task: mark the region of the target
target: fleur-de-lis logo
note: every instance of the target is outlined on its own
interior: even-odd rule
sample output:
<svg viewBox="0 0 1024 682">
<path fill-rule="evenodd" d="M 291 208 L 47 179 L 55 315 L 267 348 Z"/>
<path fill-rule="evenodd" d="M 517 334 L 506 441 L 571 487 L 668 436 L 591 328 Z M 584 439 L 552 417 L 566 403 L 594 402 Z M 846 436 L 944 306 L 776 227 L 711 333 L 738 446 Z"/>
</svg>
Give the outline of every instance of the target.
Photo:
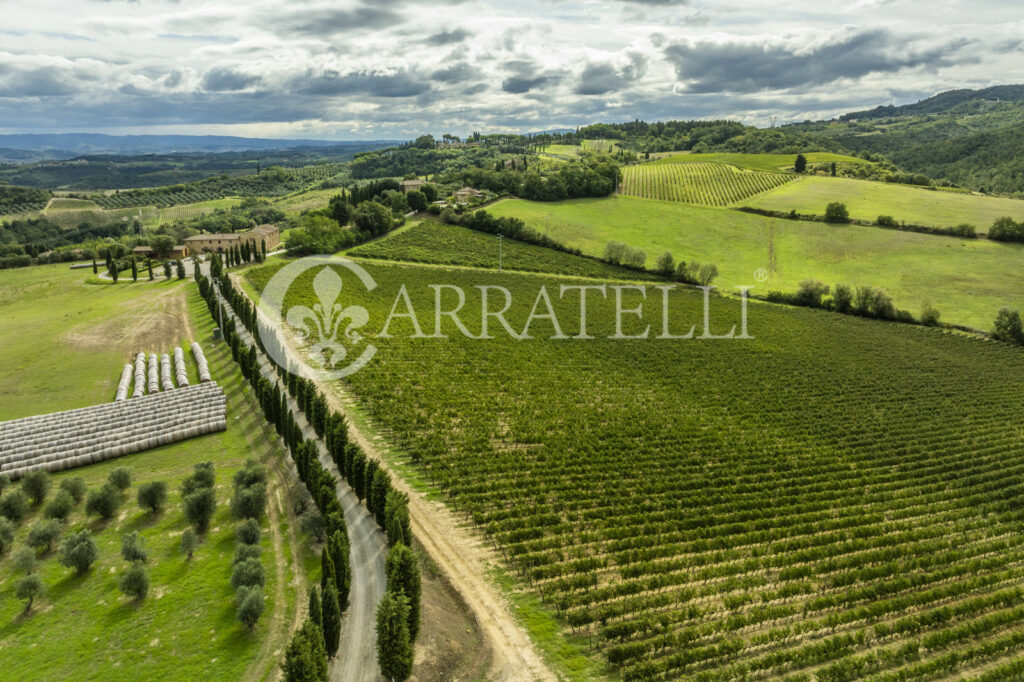
<svg viewBox="0 0 1024 682">
<path fill-rule="evenodd" d="M 343 308 L 337 300 L 343 286 L 342 280 L 332 267 L 323 267 L 313 280 L 313 289 L 319 301 L 311 309 L 303 304 L 289 307 L 286 316 L 286 323 L 296 329 L 300 338 L 310 344 L 308 348 L 312 360 L 321 368 L 332 369 L 346 357 L 347 351 L 342 341 L 346 340 L 352 344 L 357 344 L 364 339 L 357 330 L 369 321 L 368 311 L 363 306 L 353 305 Z M 349 320 L 342 333 L 342 339 L 337 338 L 345 319 Z"/>
</svg>

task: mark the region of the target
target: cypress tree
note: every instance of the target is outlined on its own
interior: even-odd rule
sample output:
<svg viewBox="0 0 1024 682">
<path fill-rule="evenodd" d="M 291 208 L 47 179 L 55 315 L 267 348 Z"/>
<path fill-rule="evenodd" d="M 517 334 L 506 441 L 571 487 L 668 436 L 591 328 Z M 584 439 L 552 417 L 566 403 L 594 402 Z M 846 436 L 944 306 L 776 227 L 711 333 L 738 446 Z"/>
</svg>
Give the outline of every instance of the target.
<svg viewBox="0 0 1024 682">
<path fill-rule="evenodd" d="M 408 630 L 408 604 L 405 595 L 386 592 L 378 606 L 376 618 L 378 661 L 382 674 L 390 680 L 406 680 L 411 674 L 413 662 L 413 649 Z"/>
<path fill-rule="evenodd" d="M 310 588 L 309 601 L 309 619 L 322 628 L 323 622 L 321 606 L 321 600 L 316 585 L 312 585 Z"/>
<path fill-rule="evenodd" d="M 338 606 L 341 612 L 345 611 L 349 603 L 349 596 L 351 581 L 351 569 L 349 557 L 349 544 L 347 538 L 340 530 L 336 530 L 328 541 L 335 570 Z"/>
<path fill-rule="evenodd" d="M 98 274 L 98 268 L 96 258 L 95 260 L 95 256 L 92 260 L 92 266 L 93 272 L 94 274 Z"/>
<path fill-rule="evenodd" d="M 136 260 L 134 256 L 132 256 L 130 261 L 131 265 L 131 275 L 134 282 L 137 282 L 138 278 L 138 269 Z"/>
<path fill-rule="evenodd" d="M 335 585 L 331 582 L 322 593 L 322 613 L 324 638 L 328 657 L 333 658 L 338 651 L 341 626 L 341 614 L 338 602 L 338 597 Z"/>
<path fill-rule="evenodd" d="M 330 553 L 326 545 L 322 550 L 321 561 L 321 567 L 322 571 L 321 580 L 321 591 L 325 590 L 328 584 L 336 585 L 337 581 L 335 569 Z"/>
<path fill-rule="evenodd" d="M 154 281 L 154 276 L 151 259 L 147 258 L 147 263 L 148 277 L 150 281 Z"/>
<path fill-rule="evenodd" d="M 164 272 L 165 278 L 170 279 L 171 277 L 171 269 L 170 262 L 165 260 L 164 263 Z"/>
<path fill-rule="evenodd" d="M 387 591 L 394 593 L 402 593 L 408 600 L 408 620 L 407 624 L 410 641 L 414 642 L 418 634 L 420 615 L 421 585 L 421 577 L 417 558 L 412 550 L 402 543 L 398 543 L 390 551 L 386 560 L 386 573 Z"/>
</svg>

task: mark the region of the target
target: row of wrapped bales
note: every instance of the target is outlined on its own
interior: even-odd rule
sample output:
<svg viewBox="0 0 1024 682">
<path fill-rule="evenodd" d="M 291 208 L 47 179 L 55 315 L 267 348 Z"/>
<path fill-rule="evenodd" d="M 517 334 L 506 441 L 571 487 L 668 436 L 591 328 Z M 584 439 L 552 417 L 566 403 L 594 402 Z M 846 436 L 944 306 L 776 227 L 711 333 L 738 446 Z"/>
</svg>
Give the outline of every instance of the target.
<svg viewBox="0 0 1024 682">
<path fill-rule="evenodd" d="M 178 387 L 188 386 L 189 384 L 183 351 L 181 347 L 175 347 L 174 352 L 174 360 L 176 379 Z"/>
<path fill-rule="evenodd" d="M 135 361 L 134 384 L 134 389 L 132 395 L 133 399 L 145 395 L 145 375 L 146 369 L 145 354 L 141 352 L 137 354 Z"/>
<path fill-rule="evenodd" d="M 171 379 L 171 365 L 169 355 L 165 353 L 161 357 L 160 364 L 161 384 L 162 390 L 167 391 L 174 389 L 174 384 Z"/>
<path fill-rule="evenodd" d="M 155 393 L 159 392 L 158 371 L 158 361 L 156 353 L 149 353 L 147 393 Z"/>
<path fill-rule="evenodd" d="M 16 479 L 36 470 L 59 471 L 153 448 L 226 428 L 226 398 L 218 385 L 212 382 L 175 391 L 148 395 L 136 400 L 109 403 L 47 415 L 42 415 L 0 423 L 0 473 Z"/>
<path fill-rule="evenodd" d="M 133 369 L 132 364 L 125 364 L 123 368 L 122 373 L 117 390 L 115 400 L 120 401 L 126 400 L 128 396 L 128 391 L 131 384 Z"/>
<path fill-rule="evenodd" d="M 197 364 L 200 382 L 208 382 L 212 381 L 208 364 L 201 347 L 198 343 L 193 341 L 191 344 L 191 348 Z"/>
<path fill-rule="evenodd" d="M 62 424 L 69 426 L 79 425 L 84 426 L 112 419 L 129 409 L 135 409 L 119 403 L 105 403 L 94 406 L 41 415 L 36 415 L 0 423 L 0 441 L 14 434 L 23 434 L 40 431 L 51 430 Z M 220 388 L 213 382 L 209 387 L 205 385 L 190 387 L 190 391 L 175 391 L 164 394 L 159 393 L 131 402 L 133 406 L 137 403 L 141 405 L 150 403 L 173 409 L 190 401 L 198 399 L 204 399 L 205 393 L 198 389 L 205 389 L 216 393 Z"/>
</svg>

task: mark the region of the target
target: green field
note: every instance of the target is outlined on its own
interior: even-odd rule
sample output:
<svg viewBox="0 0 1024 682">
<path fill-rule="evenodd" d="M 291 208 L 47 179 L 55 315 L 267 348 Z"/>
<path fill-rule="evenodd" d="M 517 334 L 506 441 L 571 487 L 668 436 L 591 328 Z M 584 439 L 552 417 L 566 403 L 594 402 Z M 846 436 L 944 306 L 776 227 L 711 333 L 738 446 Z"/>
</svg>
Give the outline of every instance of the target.
<svg viewBox="0 0 1024 682">
<path fill-rule="evenodd" d="M 824 215 L 826 204 L 837 201 L 845 203 L 852 218 L 874 221 L 879 215 L 888 215 L 906 223 L 942 227 L 950 227 L 965 223 L 973 225 L 984 234 L 996 219 L 1006 216 L 1019 220 L 1024 219 L 1024 200 L 1009 199 L 938 190 L 929 190 L 911 186 L 852 179 L 813 176 L 802 178 L 797 182 L 737 203 L 765 209 Z"/>
<path fill-rule="evenodd" d="M 713 206 L 726 206 L 737 203 L 744 203 L 757 194 L 795 180 L 796 176 L 790 174 L 755 172 L 720 163 L 652 164 L 625 167 L 619 193 L 623 195 L 649 199 L 656 199 Z"/>
<path fill-rule="evenodd" d="M 752 170 L 775 172 L 786 169 L 792 169 L 796 154 L 763 154 L 717 153 L 694 154 L 687 152 L 681 152 L 659 157 L 650 164 L 667 165 L 697 163 L 722 163 Z M 804 154 L 809 164 L 834 162 L 838 163 L 865 164 L 871 163 L 860 158 L 825 152 L 808 152 Z"/>
<path fill-rule="evenodd" d="M 472 230 L 464 227 L 427 220 L 395 232 L 383 238 L 349 250 L 347 254 L 352 256 L 397 261 L 466 266 L 497 270 L 499 249 L 498 238 L 493 235 Z M 510 239 L 504 239 L 501 248 L 503 270 L 541 272 L 586 277 L 614 279 L 652 279 L 650 275 L 620 268 L 592 259 L 575 256 Z"/>
<path fill-rule="evenodd" d="M 513 329 L 521 330 L 542 285 L 555 290 L 566 280 L 538 275 L 452 270 L 439 279 L 437 268 L 367 264 L 377 289 L 345 285 L 341 307 L 356 301 L 371 313 L 366 336 L 379 349 L 373 362 L 344 383 L 396 447 L 412 454 L 422 471 L 500 548 L 509 566 L 562 618 L 563 628 L 586 638 L 624 679 L 777 679 L 801 673 L 832 680 L 886 673 L 909 679 L 988 673 L 992 680 L 1010 677 L 1023 654 L 1024 537 L 1019 534 L 1024 446 L 1019 426 L 1024 414 L 1024 353 L 1018 348 L 937 330 L 752 302 L 749 315 L 750 340 L 614 340 L 616 297 L 588 298 L 588 339 L 555 339 L 551 320 L 535 321 L 528 340 L 513 340 L 497 329 L 492 340 L 469 340 L 446 320 L 442 338 L 410 338 L 415 329 L 406 318 L 390 324 L 388 339 L 377 335 L 402 285 L 428 334 L 432 333 L 433 284 L 444 281 L 471 293 L 460 317 L 473 334 L 482 326 L 477 286 L 500 285 L 512 291 L 514 301 L 506 316 Z M 643 305 L 643 321 L 629 315 L 623 332 L 662 331 L 662 296 L 624 291 L 621 309 Z M 680 334 L 703 319 L 700 293 L 683 289 L 669 299 L 670 332 Z M 716 335 L 739 323 L 739 302 L 713 297 L 709 314 Z M 565 336 L 579 333 L 579 298 L 551 298 Z M 286 303 L 313 304 L 312 271 L 302 275 Z M 259 288 L 277 265 L 248 271 Z"/>
<path fill-rule="evenodd" d="M 151 223 L 155 226 L 177 220 L 191 220 L 211 213 L 216 210 L 229 210 L 240 203 L 240 198 L 223 198 L 210 200 L 197 203 L 180 205 L 157 209 L 152 207 L 147 207 L 143 210 L 147 212 L 148 218 L 146 222 L 147 228 Z"/>
<path fill-rule="evenodd" d="M 118 517 L 106 524 L 87 518 L 79 505 L 63 534 L 90 527 L 99 547 L 99 559 L 81 579 L 56 561 L 56 551 L 43 557 L 40 574 L 47 593 L 26 613 L 14 593 L 17 578 L 7 556 L 0 557 L 0 642 L 6 679 L 266 679 L 276 673 L 276 648 L 282 647 L 298 602 L 287 583 L 303 584 L 309 552 L 302 544 L 296 551 L 286 542 L 283 556 L 274 552 L 269 518 L 263 521 L 263 562 L 267 577 L 264 614 L 252 633 L 235 620 L 234 591 L 229 582 L 236 537 L 229 509 L 232 473 L 249 458 L 261 459 L 272 469 L 284 455 L 225 346 L 210 341 L 213 323 L 193 283 L 166 282 L 108 285 L 84 284 L 87 272 L 56 265 L 5 271 L 0 280 L 0 314 L 6 323 L 0 333 L 0 420 L 112 401 L 121 368 L 135 350 L 162 351 L 191 338 L 161 326 L 158 318 L 172 312 L 189 315 L 194 337 L 203 343 L 212 373 L 228 397 L 229 430 L 54 475 L 55 484 L 67 477 L 82 477 L 91 490 L 101 484 L 115 466 L 131 467 L 135 480 Z M 212 461 L 216 464 L 218 508 L 207 539 L 188 564 L 178 553 L 181 532 L 187 527 L 180 508 L 179 485 L 196 462 Z M 146 600 L 136 605 L 119 593 L 118 580 L 126 564 L 118 553 L 122 534 L 139 530 L 149 552 L 150 592 Z M 137 484 L 154 480 L 167 481 L 170 492 L 166 511 L 150 519 L 134 502 Z M 27 530 L 42 514 L 36 509 L 17 529 L 15 548 L 23 546 Z M 189 294 L 178 312 L 163 297 L 178 296 L 183 289 Z M 281 516 L 276 533 L 285 537 L 289 528 L 287 516 Z M 141 333 L 130 320 L 155 328 L 156 333 Z M 135 335 L 127 348 L 117 334 Z M 279 581 L 275 558 L 285 564 Z M 271 500 L 277 489 L 272 476 Z"/>
<path fill-rule="evenodd" d="M 589 199 L 552 203 L 504 200 L 486 209 L 494 215 L 518 217 L 540 232 L 591 255 L 601 256 L 608 241 L 617 240 L 647 251 L 649 268 L 657 256 L 667 250 L 681 260 L 716 263 L 722 276 L 715 283 L 724 290 L 740 285 L 754 286 L 755 293 L 773 290 L 794 291 L 802 280 L 814 278 L 831 285 L 838 283 L 884 287 L 899 306 L 917 315 L 926 302 L 933 302 L 945 320 L 989 330 L 999 308 L 1009 305 L 1018 309 L 1024 305 L 1024 276 L 1020 267 L 1024 246 L 979 240 L 969 240 L 859 226 L 833 226 L 821 223 L 770 219 L 734 211 L 619 196 L 607 199 Z M 764 268 L 769 280 L 758 283 L 754 272 Z"/>
</svg>

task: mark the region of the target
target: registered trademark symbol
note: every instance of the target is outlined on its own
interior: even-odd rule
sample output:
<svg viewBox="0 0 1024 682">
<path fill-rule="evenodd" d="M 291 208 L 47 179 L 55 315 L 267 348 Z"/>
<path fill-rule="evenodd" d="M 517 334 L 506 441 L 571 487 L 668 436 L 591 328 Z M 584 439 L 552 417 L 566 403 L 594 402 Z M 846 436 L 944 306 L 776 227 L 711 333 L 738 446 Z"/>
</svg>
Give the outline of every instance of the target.
<svg viewBox="0 0 1024 682">
<path fill-rule="evenodd" d="M 758 268 L 754 273 L 754 277 L 756 281 L 761 282 L 765 282 L 769 277 L 768 271 L 764 268 Z"/>
</svg>

